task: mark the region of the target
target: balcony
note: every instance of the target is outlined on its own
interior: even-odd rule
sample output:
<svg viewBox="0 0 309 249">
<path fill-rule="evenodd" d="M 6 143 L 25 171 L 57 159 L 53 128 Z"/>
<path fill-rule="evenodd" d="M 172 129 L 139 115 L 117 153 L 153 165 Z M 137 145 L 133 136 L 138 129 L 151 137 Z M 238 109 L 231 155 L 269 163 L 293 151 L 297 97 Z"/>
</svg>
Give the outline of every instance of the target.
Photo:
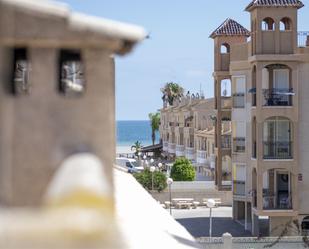
<svg viewBox="0 0 309 249">
<path fill-rule="evenodd" d="M 185 152 L 185 157 L 189 160 L 194 160 L 195 158 L 195 152 L 194 148 L 188 147 L 186 147 Z"/>
<path fill-rule="evenodd" d="M 277 142 L 263 142 L 263 153 L 264 151 L 263 158 L 266 159 L 291 159 L 293 158 L 292 151 L 292 147 L 293 143 L 290 141 L 281 141 Z"/>
<path fill-rule="evenodd" d="M 168 152 L 171 154 L 175 154 L 176 150 L 176 144 L 174 143 L 169 143 L 168 146 Z"/>
<path fill-rule="evenodd" d="M 292 209 L 292 197 L 291 193 L 278 193 L 275 195 L 263 195 L 263 209 L 266 210 L 288 210 Z"/>
<path fill-rule="evenodd" d="M 245 106 L 245 94 L 243 93 L 236 93 L 234 94 L 233 95 L 233 108 L 244 108 Z"/>
<path fill-rule="evenodd" d="M 232 101 L 230 97 L 221 97 L 221 109 L 230 109 L 232 105 L 231 104 Z"/>
<path fill-rule="evenodd" d="M 237 138 L 233 138 L 233 151 L 238 153 L 242 153 L 245 152 L 245 138 L 243 137 L 235 137 Z"/>
<path fill-rule="evenodd" d="M 222 138 L 221 141 L 221 148 L 227 150 L 231 149 L 231 136 L 229 135 L 224 135 L 220 138 Z"/>
<path fill-rule="evenodd" d="M 274 88 L 272 89 L 263 89 L 264 101 L 263 106 L 292 106 L 292 96 L 294 96 L 293 89 L 282 89 Z"/>
<path fill-rule="evenodd" d="M 163 150 L 164 152 L 168 152 L 168 143 L 169 145 L 168 141 L 163 141 Z"/>
<path fill-rule="evenodd" d="M 246 195 L 245 186 L 245 181 L 239 181 L 235 180 L 237 181 L 233 181 L 233 194 L 239 196 L 244 196 Z"/>
<path fill-rule="evenodd" d="M 185 146 L 183 145 L 176 145 L 176 157 L 184 157 L 185 155 Z"/>
<path fill-rule="evenodd" d="M 206 165 L 208 161 L 207 158 L 207 152 L 203 150 L 197 150 L 196 160 L 199 165 Z"/>
</svg>

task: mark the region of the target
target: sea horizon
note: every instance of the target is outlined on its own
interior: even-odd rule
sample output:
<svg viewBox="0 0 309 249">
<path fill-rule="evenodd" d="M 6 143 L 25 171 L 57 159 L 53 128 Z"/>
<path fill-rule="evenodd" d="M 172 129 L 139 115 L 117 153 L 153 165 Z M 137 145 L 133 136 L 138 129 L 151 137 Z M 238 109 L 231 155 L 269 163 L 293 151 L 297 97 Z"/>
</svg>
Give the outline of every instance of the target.
<svg viewBox="0 0 309 249">
<path fill-rule="evenodd" d="M 117 148 L 119 147 L 126 148 L 124 147 L 130 148 L 137 141 L 141 142 L 142 146 L 145 146 L 152 145 L 150 120 L 116 120 L 116 132 L 117 142 L 116 144 Z M 156 132 L 156 143 L 158 143 L 160 138 L 159 136 L 160 136 L 158 132 Z"/>
</svg>

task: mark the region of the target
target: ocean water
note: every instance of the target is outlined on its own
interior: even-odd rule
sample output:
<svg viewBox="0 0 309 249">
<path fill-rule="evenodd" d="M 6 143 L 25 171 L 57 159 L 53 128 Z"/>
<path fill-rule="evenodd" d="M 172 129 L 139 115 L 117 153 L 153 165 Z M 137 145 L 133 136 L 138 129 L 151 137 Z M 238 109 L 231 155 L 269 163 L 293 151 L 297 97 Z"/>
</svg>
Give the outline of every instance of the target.
<svg viewBox="0 0 309 249">
<path fill-rule="evenodd" d="M 131 146 L 137 141 L 141 142 L 142 146 L 152 145 L 151 132 L 151 130 L 150 121 L 146 120 L 144 121 L 117 121 L 116 123 L 117 137 L 117 146 Z M 156 143 L 160 142 L 159 141 L 159 134 L 160 133 L 156 132 Z"/>
</svg>

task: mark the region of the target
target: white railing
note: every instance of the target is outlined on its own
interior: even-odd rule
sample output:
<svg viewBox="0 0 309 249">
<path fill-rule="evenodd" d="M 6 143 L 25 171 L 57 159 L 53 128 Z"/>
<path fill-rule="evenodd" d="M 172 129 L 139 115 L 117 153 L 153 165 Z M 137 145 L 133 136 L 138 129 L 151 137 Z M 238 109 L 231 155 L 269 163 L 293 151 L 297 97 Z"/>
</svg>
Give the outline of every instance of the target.
<svg viewBox="0 0 309 249">
<path fill-rule="evenodd" d="M 163 141 L 163 150 L 164 152 L 168 152 L 168 143 L 169 145 L 168 141 Z"/>
<path fill-rule="evenodd" d="M 168 152 L 172 154 L 175 154 L 176 150 L 176 144 L 174 143 L 168 143 Z"/>
<path fill-rule="evenodd" d="M 189 160 L 194 160 L 195 158 L 195 152 L 194 148 L 188 147 L 186 147 L 185 152 L 185 157 Z"/>
<path fill-rule="evenodd" d="M 181 157 L 185 156 L 185 149 L 184 145 L 176 145 L 176 157 Z"/>
<path fill-rule="evenodd" d="M 207 152 L 202 150 L 197 150 L 197 156 L 196 160 L 198 164 L 205 164 L 203 165 L 207 164 L 208 160 L 207 159 Z"/>
</svg>

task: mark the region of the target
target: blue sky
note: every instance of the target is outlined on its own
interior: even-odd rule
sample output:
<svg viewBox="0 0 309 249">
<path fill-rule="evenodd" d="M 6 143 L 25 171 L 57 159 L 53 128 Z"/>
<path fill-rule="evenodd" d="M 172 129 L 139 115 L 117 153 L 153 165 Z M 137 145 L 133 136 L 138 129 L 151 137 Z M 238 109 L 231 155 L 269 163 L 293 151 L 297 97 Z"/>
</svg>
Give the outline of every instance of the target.
<svg viewBox="0 0 309 249">
<path fill-rule="evenodd" d="M 244 8 L 249 4 L 250 0 L 222 0 L 218 1 L 202 0 L 158 0 L 154 1 L 136 0 L 65 0 L 73 10 L 93 15 L 139 25 L 145 28 L 150 34 L 151 38 L 138 45 L 132 53 L 124 57 L 116 57 L 116 120 L 148 120 L 148 113 L 154 112 L 162 106 L 160 89 L 166 82 L 173 81 L 178 83 L 191 92 L 198 92 L 201 88 L 207 97 L 213 96 L 213 81 L 212 77 L 213 65 L 213 40 L 208 38 L 210 33 L 229 17 L 234 19 L 247 28 L 249 27 L 250 21 L 249 13 L 245 12 Z M 309 4 L 299 11 L 299 31 L 309 31 Z M 307 0 L 302 0 L 305 5 Z"/>
</svg>

